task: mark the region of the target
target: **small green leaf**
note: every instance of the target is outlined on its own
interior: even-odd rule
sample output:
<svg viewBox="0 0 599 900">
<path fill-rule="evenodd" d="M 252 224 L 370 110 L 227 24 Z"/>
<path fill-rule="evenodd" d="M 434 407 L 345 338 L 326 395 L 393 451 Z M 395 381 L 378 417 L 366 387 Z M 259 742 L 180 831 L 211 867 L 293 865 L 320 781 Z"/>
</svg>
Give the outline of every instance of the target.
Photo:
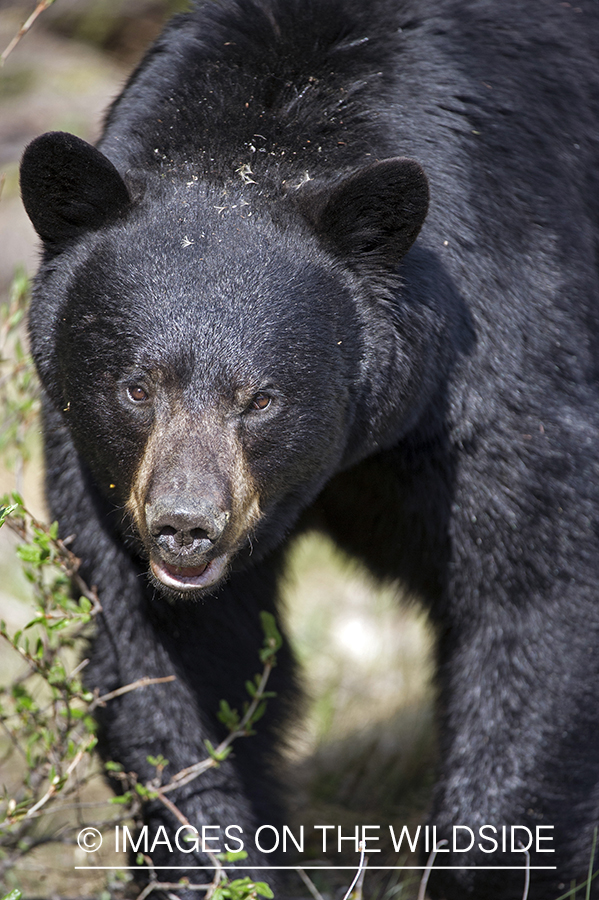
<svg viewBox="0 0 599 900">
<path fill-rule="evenodd" d="M 242 860 L 248 858 L 248 853 L 243 850 L 239 851 L 230 851 L 224 852 L 217 854 L 217 858 L 224 862 L 234 862 Z"/>
<path fill-rule="evenodd" d="M 216 749 L 208 739 L 205 739 L 204 743 L 210 756 L 214 761 L 219 762 L 224 761 L 229 755 L 232 751 L 232 747 L 230 746 L 219 752 Z"/>
<path fill-rule="evenodd" d="M 230 731 L 234 731 L 238 727 L 240 720 L 237 710 L 231 708 L 226 700 L 220 700 L 220 709 L 216 717 L 224 724 L 225 724 Z"/>
<path fill-rule="evenodd" d="M 3 896 L 2 900 L 21 900 L 22 896 L 22 892 L 18 889 L 14 889 Z"/>
<path fill-rule="evenodd" d="M 17 547 L 17 553 L 22 561 L 34 565 L 40 565 L 48 555 L 47 551 L 35 544 L 28 544 Z"/>
<path fill-rule="evenodd" d="M 110 803 L 115 804 L 119 804 L 124 805 L 130 803 L 132 799 L 132 794 L 129 790 L 122 795 L 117 796 L 110 798 Z"/>
<path fill-rule="evenodd" d="M 147 800 L 151 799 L 155 799 L 158 795 L 157 793 L 144 785 L 138 783 L 135 785 L 135 789 L 139 796 Z"/>
<path fill-rule="evenodd" d="M 280 649 L 283 643 L 282 637 L 277 627 L 275 617 L 270 613 L 266 611 L 260 611 L 260 617 L 263 631 L 266 639 L 265 644 L 270 647 L 272 646 L 275 652 Z"/>
<path fill-rule="evenodd" d="M 266 710 L 267 705 L 265 701 L 262 701 L 258 706 L 255 711 L 251 717 L 251 723 L 254 724 L 263 716 Z"/>
<path fill-rule="evenodd" d="M 146 757 L 147 760 L 152 766 L 165 768 L 170 762 L 160 754 L 157 757 L 151 756 Z"/>
<path fill-rule="evenodd" d="M 0 527 L 6 520 L 6 519 L 19 509 L 18 504 L 11 504 L 13 505 L 0 506 Z M 6 896 L 11 896 L 10 894 Z"/>
</svg>

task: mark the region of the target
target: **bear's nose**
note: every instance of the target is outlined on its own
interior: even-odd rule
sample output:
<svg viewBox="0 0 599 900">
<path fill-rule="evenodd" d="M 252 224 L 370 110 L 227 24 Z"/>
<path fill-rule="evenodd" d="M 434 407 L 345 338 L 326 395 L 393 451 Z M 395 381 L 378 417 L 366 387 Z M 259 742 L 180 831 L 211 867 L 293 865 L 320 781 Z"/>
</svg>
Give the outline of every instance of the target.
<svg viewBox="0 0 599 900">
<path fill-rule="evenodd" d="M 192 505 L 177 503 L 171 505 L 161 502 L 146 507 L 146 518 L 148 530 L 165 556 L 183 556 L 187 559 L 201 556 L 209 552 L 222 535 L 228 520 L 228 514 L 206 501 L 198 501 Z"/>
</svg>

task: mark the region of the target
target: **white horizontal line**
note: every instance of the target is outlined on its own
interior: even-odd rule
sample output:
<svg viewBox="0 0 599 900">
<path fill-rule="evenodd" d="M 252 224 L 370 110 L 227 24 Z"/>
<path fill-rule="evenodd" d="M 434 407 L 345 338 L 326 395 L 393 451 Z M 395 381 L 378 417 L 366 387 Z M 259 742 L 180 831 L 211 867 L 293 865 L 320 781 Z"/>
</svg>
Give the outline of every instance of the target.
<svg viewBox="0 0 599 900">
<path fill-rule="evenodd" d="M 183 871 L 215 870 L 217 866 L 188 866 L 75 866 L 75 870 L 117 870 L 150 871 L 154 870 Z M 241 866 L 221 866 L 223 870 L 235 871 L 250 870 L 286 870 L 295 871 L 299 868 L 306 870 L 356 870 L 358 863 L 354 865 L 342 866 L 312 865 L 282 866 L 257 866 L 253 865 Z M 465 869 L 516 871 L 525 870 L 555 870 L 558 866 L 440 866 L 434 865 L 433 870 L 467 870 Z M 429 866 L 382 866 L 368 865 L 368 870 L 424 870 L 430 868 Z"/>
</svg>

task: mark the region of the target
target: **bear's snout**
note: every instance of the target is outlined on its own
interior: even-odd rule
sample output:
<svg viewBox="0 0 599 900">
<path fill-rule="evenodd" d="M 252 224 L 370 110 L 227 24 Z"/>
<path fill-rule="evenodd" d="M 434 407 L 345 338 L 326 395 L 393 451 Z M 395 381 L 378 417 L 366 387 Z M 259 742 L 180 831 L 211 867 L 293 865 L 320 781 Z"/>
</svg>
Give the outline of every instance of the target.
<svg viewBox="0 0 599 900">
<path fill-rule="evenodd" d="M 154 585 L 167 594 L 187 594 L 211 589 L 226 578 L 229 568 L 240 550 L 251 544 L 251 535 L 260 516 L 259 495 L 244 455 L 243 443 L 215 416 L 205 409 L 201 415 L 177 408 L 164 420 L 158 420 L 147 443 L 132 484 L 127 509 L 134 529 L 142 543 Z M 164 453 L 164 445 L 169 446 L 169 454 Z"/>
<path fill-rule="evenodd" d="M 224 576 L 230 560 L 230 553 L 222 550 L 221 541 L 230 517 L 230 513 L 208 498 L 180 497 L 176 495 L 166 496 L 146 503 L 146 526 L 151 544 L 150 555 L 150 570 L 161 586 L 183 593 L 214 586 Z"/>
<path fill-rule="evenodd" d="M 174 498 L 170 501 L 164 499 L 146 506 L 146 517 L 148 530 L 164 559 L 174 563 L 189 565 L 197 565 L 203 563 L 223 534 L 229 518 L 229 513 L 220 509 L 213 503 L 208 500 L 195 501 L 189 498 Z"/>
</svg>

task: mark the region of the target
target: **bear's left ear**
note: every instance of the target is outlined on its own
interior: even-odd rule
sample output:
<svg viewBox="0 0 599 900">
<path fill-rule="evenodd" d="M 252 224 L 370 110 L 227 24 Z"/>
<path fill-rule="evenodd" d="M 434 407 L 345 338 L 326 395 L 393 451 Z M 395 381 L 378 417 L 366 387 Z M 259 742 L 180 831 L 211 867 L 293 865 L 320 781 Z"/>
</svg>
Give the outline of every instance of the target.
<svg viewBox="0 0 599 900">
<path fill-rule="evenodd" d="M 313 188 L 309 181 L 298 190 L 300 207 L 321 238 L 333 251 L 344 257 L 349 265 L 360 269 L 395 268 L 416 239 L 427 214 L 429 198 L 428 181 L 420 164 L 413 159 L 398 157 L 376 162 L 361 169 L 344 178 L 331 189 Z"/>
<path fill-rule="evenodd" d="M 72 134 L 61 132 L 50 132 L 40 136 L 27 146 L 22 159 L 20 173 L 22 200 L 34 227 L 48 250 L 58 251 L 88 230 L 96 229 L 122 215 L 132 205 L 129 191 L 115 166 L 97 149 Z"/>
</svg>

